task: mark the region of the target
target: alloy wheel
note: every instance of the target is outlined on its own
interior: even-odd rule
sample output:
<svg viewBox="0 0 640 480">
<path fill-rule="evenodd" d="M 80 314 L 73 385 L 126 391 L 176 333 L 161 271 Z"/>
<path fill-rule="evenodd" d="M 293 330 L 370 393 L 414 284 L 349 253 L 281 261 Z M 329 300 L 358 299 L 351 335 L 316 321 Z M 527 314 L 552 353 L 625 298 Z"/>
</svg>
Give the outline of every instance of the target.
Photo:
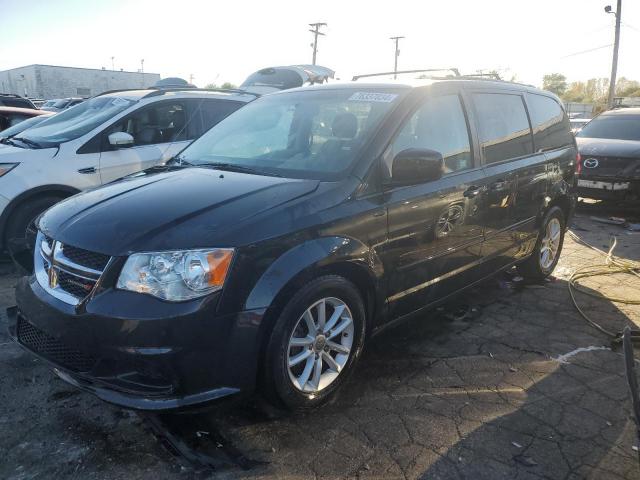
<svg viewBox="0 0 640 480">
<path fill-rule="evenodd" d="M 354 338 L 354 323 L 352 313 L 345 302 L 335 297 L 327 297 L 317 301 L 307 308 L 297 321 L 289 340 L 287 351 L 287 366 L 290 379 L 296 389 L 305 393 L 316 393 L 324 389 L 336 380 L 347 363 L 350 357 Z"/>
<path fill-rule="evenodd" d="M 539 262 L 540 262 L 540 267 L 544 270 L 548 270 L 553 264 L 558 253 L 561 237 L 561 226 L 560 221 L 556 218 L 551 218 L 546 227 L 544 235 L 541 242 Z"/>
</svg>

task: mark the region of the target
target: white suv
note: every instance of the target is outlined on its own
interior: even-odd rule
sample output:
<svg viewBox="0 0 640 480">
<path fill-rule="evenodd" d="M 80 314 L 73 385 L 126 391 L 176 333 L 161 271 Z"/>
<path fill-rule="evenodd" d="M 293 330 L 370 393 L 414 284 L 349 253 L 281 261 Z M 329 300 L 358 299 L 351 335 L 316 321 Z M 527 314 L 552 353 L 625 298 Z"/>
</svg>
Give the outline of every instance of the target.
<svg viewBox="0 0 640 480">
<path fill-rule="evenodd" d="M 62 199 L 86 189 L 99 186 L 135 172 L 166 162 L 204 132 L 234 111 L 258 96 L 245 91 L 209 91 L 193 89 L 147 89 L 139 90 L 106 92 L 60 113 L 13 137 L 1 140 L 0 149 L 0 251 L 6 249 L 16 262 L 27 269 L 31 268 L 31 252 L 33 223 L 39 214 Z"/>
</svg>

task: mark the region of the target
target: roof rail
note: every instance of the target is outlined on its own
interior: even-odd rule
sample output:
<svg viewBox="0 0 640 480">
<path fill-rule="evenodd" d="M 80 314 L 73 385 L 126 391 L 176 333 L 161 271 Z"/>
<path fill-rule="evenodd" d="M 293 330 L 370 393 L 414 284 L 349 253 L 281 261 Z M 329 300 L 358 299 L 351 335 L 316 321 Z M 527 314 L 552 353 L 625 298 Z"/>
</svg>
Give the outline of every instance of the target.
<svg viewBox="0 0 640 480">
<path fill-rule="evenodd" d="M 430 69 L 412 70 L 396 71 L 367 74 L 357 75 L 353 76 L 352 81 L 355 81 L 361 78 L 380 76 L 394 75 L 401 74 L 419 73 L 436 72 L 443 72 L 448 71 L 453 72 L 453 76 L 458 77 L 460 76 L 459 70 L 456 68 L 441 68 L 439 69 Z"/>
<path fill-rule="evenodd" d="M 117 89 L 105 91 L 95 95 L 96 97 L 108 94 L 133 91 L 150 90 L 150 92 L 141 98 L 146 98 L 164 94 L 166 92 L 170 92 L 183 91 L 187 92 L 194 91 L 204 91 L 228 93 L 235 93 L 252 95 L 256 97 L 260 97 L 260 94 L 239 89 L 198 88 L 192 87 L 145 87 L 147 88 L 125 89 Z"/>
<path fill-rule="evenodd" d="M 502 81 L 507 81 L 502 79 L 498 73 L 480 73 L 476 74 L 465 74 L 461 76 L 464 78 L 485 79 L 497 80 Z"/>
<path fill-rule="evenodd" d="M 26 98 L 21 96 L 20 95 L 8 93 L 0 93 L 0 96 L 7 97 L 22 98 Z"/>
<path fill-rule="evenodd" d="M 180 91 L 189 92 L 193 91 L 225 93 L 232 93 L 252 95 L 256 97 L 256 98 L 261 96 L 261 94 L 241 89 L 229 88 L 231 89 L 215 88 L 202 88 L 180 87 L 150 87 L 147 89 L 154 90 L 143 97 L 146 98 L 155 96 L 162 95 L 167 92 L 173 92 Z"/>
</svg>

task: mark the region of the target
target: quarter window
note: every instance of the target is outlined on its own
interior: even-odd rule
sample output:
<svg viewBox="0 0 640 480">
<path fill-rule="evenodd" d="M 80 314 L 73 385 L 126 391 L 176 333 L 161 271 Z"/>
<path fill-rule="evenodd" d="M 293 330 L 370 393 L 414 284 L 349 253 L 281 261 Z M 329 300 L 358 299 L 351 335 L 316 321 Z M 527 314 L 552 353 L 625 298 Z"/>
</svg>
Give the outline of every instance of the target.
<svg viewBox="0 0 640 480">
<path fill-rule="evenodd" d="M 468 129 L 464 112 L 458 95 L 445 95 L 429 99 L 424 104 L 409 120 L 402 129 L 392 146 L 390 158 L 394 159 L 395 155 L 405 149 L 414 148 L 430 149 L 442 153 L 445 163 L 445 173 L 449 173 L 470 168 L 473 166 Z"/>
<path fill-rule="evenodd" d="M 185 107 L 182 103 L 173 102 L 169 103 L 159 103 L 148 108 L 141 109 L 117 123 L 107 131 L 107 135 L 116 132 L 126 132 L 133 136 L 135 146 L 139 146 L 182 141 L 191 139 L 187 129 L 187 115 Z"/>
<path fill-rule="evenodd" d="M 484 157 L 486 163 L 494 163 L 527 155 L 533 153 L 533 145 L 529 123 L 522 97 L 518 95 L 508 94 L 479 93 L 472 95 L 478 120 L 480 142 Z"/>
<path fill-rule="evenodd" d="M 535 146 L 538 151 L 545 151 L 559 148 L 572 143 L 573 139 L 566 116 L 560 105 L 553 99 L 545 96 L 534 94 L 529 94 L 527 98 L 532 122 Z"/>
</svg>

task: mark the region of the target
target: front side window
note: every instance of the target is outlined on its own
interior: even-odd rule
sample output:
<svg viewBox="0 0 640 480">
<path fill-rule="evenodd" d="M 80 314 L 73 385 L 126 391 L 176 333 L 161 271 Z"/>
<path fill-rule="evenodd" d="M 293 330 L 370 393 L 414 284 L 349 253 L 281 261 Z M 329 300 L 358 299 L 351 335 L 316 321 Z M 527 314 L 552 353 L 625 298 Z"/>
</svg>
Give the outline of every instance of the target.
<svg viewBox="0 0 640 480">
<path fill-rule="evenodd" d="M 472 95 L 476 112 L 481 146 L 486 163 L 493 163 L 524 156 L 533 153 L 533 147 L 529 123 L 522 97 L 514 94 L 477 93 Z"/>
<path fill-rule="evenodd" d="M 405 149 L 414 148 L 435 150 L 443 154 L 445 165 L 445 173 L 453 172 L 470 168 L 473 166 L 468 129 L 463 108 L 459 96 L 451 94 L 429 99 L 409 120 L 404 126 L 392 145 L 390 154 L 386 157 L 392 159 L 400 152 Z"/>
<path fill-rule="evenodd" d="M 42 148 L 53 147 L 65 142 L 76 139 L 88 133 L 104 123 L 108 120 L 132 106 L 137 101 L 120 97 L 103 96 L 90 99 L 78 105 L 50 117 L 34 127 L 27 130 L 16 139 L 24 138 Z"/>
<path fill-rule="evenodd" d="M 527 97 L 531 117 L 531 121 L 533 128 L 534 140 L 537 151 L 546 151 L 562 147 L 566 145 L 571 145 L 573 141 L 569 126 L 567 124 L 568 119 L 560 105 L 552 98 L 536 94 L 529 94 Z"/>
<path fill-rule="evenodd" d="M 126 132 L 134 137 L 134 146 L 140 146 L 181 141 L 188 140 L 187 117 L 185 106 L 183 102 L 162 102 L 139 110 L 119 121 L 107 131 L 107 135 L 117 132 Z"/>
<path fill-rule="evenodd" d="M 282 93 L 263 97 L 238 110 L 209 131 L 184 150 L 180 157 L 190 164 L 199 165 L 225 163 L 260 171 L 298 178 L 332 179 L 338 177 L 339 173 L 350 167 L 384 116 L 397 104 L 408 89 L 365 89 L 361 90 L 349 89 L 323 89 Z"/>
<path fill-rule="evenodd" d="M 608 115 L 604 114 L 595 118 L 583 127 L 577 135 L 579 137 L 626 140 L 635 141 L 640 141 L 640 115 L 622 114 L 618 114 Z"/>
</svg>

